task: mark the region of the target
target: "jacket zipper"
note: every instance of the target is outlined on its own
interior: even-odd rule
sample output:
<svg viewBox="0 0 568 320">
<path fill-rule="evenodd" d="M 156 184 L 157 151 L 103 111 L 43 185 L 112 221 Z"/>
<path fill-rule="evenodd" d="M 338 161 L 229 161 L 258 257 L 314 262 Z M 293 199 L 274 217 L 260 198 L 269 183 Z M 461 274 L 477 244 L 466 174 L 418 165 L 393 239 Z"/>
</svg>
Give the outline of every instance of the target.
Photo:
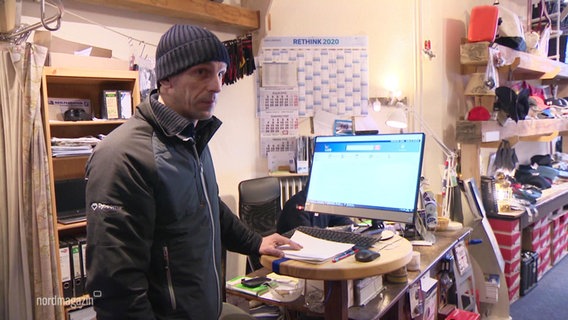
<svg viewBox="0 0 568 320">
<path fill-rule="evenodd" d="M 199 157 L 199 153 L 198 153 L 195 140 L 191 137 L 193 152 L 197 162 L 199 168 L 200 178 L 204 196 L 207 204 L 209 215 L 211 227 L 211 240 L 214 245 L 215 236 L 216 237 L 214 230 L 214 221 L 212 209 L 209 197 L 207 193 L 207 186 L 205 182 L 204 170 L 203 165 Z M 220 315 L 222 307 L 221 300 L 221 294 L 219 290 L 220 286 L 220 281 L 219 276 L 217 272 L 217 267 L 215 257 L 214 246 L 213 244 L 212 254 L 212 259 L 214 270 L 215 270 L 216 286 L 218 305 L 218 316 Z"/>
<path fill-rule="evenodd" d="M 173 310 L 176 310 L 177 305 L 176 302 L 171 274 L 171 272 L 169 264 L 169 255 L 168 248 L 167 246 L 163 246 L 164 268 L 166 274 L 166 278 L 170 300 L 171 306 Z"/>
</svg>

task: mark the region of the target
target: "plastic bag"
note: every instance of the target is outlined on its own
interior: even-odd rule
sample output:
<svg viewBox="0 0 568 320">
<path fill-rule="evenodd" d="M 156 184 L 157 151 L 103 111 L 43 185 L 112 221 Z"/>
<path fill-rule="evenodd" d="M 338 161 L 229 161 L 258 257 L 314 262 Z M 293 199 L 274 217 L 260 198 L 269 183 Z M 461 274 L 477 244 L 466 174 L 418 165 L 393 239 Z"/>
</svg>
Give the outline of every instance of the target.
<svg viewBox="0 0 568 320">
<path fill-rule="evenodd" d="M 527 47 L 526 45 L 524 31 L 519 16 L 511 10 L 499 5 L 499 14 L 500 22 L 498 28 L 498 35 L 496 38 L 495 43 L 511 48 L 518 51 L 526 51 Z"/>
<path fill-rule="evenodd" d="M 513 171 L 516 167 L 518 162 L 518 157 L 517 157 L 515 149 L 511 147 L 510 141 L 504 139 L 500 143 L 496 153 L 493 172 L 502 171 L 504 170 L 509 172 Z"/>
</svg>

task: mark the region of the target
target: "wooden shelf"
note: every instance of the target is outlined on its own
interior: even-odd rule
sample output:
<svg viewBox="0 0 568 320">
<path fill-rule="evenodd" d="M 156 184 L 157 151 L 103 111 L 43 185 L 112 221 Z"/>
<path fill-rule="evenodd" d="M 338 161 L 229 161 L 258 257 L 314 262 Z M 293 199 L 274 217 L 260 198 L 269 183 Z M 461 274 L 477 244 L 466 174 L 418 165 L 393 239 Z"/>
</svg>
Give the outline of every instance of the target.
<svg viewBox="0 0 568 320">
<path fill-rule="evenodd" d="M 85 176 L 85 165 L 88 159 L 88 156 L 69 156 L 71 157 L 52 158 L 53 170 L 53 176 L 54 180 L 77 179 Z"/>
<path fill-rule="evenodd" d="M 497 121 L 458 121 L 456 124 L 456 141 L 460 143 L 470 144 L 494 142 L 497 142 L 503 139 L 549 135 L 553 135 L 559 132 L 568 131 L 568 121 L 565 119 L 546 119 L 522 120 L 515 123 L 513 120 L 509 119 L 502 127 Z"/>
<path fill-rule="evenodd" d="M 60 231 L 70 230 L 77 229 L 84 229 L 86 226 L 86 221 L 81 221 L 83 222 L 78 222 L 74 223 L 66 224 L 57 223 L 57 230 Z"/>
<path fill-rule="evenodd" d="M 253 31 L 260 28 L 260 15 L 258 10 L 252 10 L 231 5 L 224 4 L 209 0 L 170 0 L 166 1 L 146 0 L 123 0 L 119 1 L 111 0 L 77 0 L 77 1 L 90 4 L 122 9 L 167 17 L 192 20 L 192 21 L 210 24 L 215 26 L 226 27 L 241 31 Z"/>
<path fill-rule="evenodd" d="M 507 70 L 512 69 L 514 79 L 520 80 L 523 79 L 568 79 L 568 64 L 549 59 L 549 58 L 514 50 L 505 46 L 495 45 L 504 61 L 504 65 L 498 68 Z M 489 42 L 477 42 L 475 43 L 466 43 L 461 45 L 460 50 L 460 61 L 463 67 L 477 67 L 487 65 L 489 57 Z M 472 70 L 476 68 L 468 68 Z"/>
<path fill-rule="evenodd" d="M 568 183 L 554 185 L 548 189 L 543 190 L 543 194 L 537 201 L 536 205 L 537 211 L 534 217 L 531 218 L 525 211 L 521 216 L 521 229 L 525 228 L 534 222 L 546 217 L 552 218 L 554 214 L 562 213 L 567 205 L 568 207 Z"/>
<path fill-rule="evenodd" d="M 138 71 L 120 70 L 89 69 L 82 69 L 58 67 L 44 67 L 44 75 L 50 78 L 50 84 L 55 84 L 59 83 L 66 84 L 70 84 L 70 78 L 74 78 L 72 84 L 83 83 L 90 83 L 94 81 L 100 82 L 109 81 L 115 82 L 120 81 L 125 81 L 129 82 L 138 78 Z"/>
<path fill-rule="evenodd" d="M 103 126 L 112 125 L 114 126 L 119 125 L 125 122 L 127 120 L 104 120 L 82 121 L 68 121 L 50 120 L 49 123 L 51 127 L 57 127 L 59 126 L 63 127 L 70 126 L 74 127 L 81 126 Z"/>
</svg>

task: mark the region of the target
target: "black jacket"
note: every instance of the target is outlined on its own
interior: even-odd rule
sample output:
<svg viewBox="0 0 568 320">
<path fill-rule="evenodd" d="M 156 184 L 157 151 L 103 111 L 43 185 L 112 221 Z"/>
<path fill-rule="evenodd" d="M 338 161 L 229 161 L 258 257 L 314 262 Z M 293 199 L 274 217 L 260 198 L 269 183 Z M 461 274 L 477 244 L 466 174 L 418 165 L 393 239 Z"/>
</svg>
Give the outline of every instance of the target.
<svg viewBox="0 0 568 320">
<path fill-rule="evenodd" d="M 232 212 L 220 201 L 213 163 L 207 144 L 222 122 L 215 118 L 199 122 L 195 128 L 192 123 L 157 101 L 157 94 L 153 93 L 150 98 L 139 105 L 134 116 L 107 136 L 96 148 L 87 164 L 87 288 L 93 299 L 98 319 L 217 319 L 220 313 L 222 288 L 221 263 L 222 244 L 230 250 L 245 254 L 258 253 L 262 238 L 244 226 Z"/>
</svg>

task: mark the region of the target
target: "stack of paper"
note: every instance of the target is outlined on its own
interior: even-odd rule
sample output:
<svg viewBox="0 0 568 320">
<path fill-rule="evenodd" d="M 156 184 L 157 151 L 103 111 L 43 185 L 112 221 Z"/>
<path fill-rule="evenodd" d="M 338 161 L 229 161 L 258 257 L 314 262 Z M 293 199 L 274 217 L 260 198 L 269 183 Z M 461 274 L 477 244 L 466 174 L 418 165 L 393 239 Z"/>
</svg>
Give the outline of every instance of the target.
<svg viewBox="0 0 568 320">
<path fill-rule="evenodd" d="M 296 230 L 290 239 L 303 246 L 302 250 L 293 250 L 286 247 L 281 248 L 284 252 L 286 258 L 317 264 L 322 263 L 352 248 L 355 244 L 342 243 L 316 238 Z"/>
<path fill-rule="evenodd" d="M 90 146 L 52 146 L 52 153 L 53 157 L 79 156 L 86 155 L 90 155 L 92 152 L 93 148 Z"/>
<path fill-rule="evenodd" d="M 53 137 L 51 140 L 51 145 L 53 157 L 79 156 L 91 154 L 94 146 L 102 140 L 92 137 L 70 138 L 59 138 Z"/>
</svg>

